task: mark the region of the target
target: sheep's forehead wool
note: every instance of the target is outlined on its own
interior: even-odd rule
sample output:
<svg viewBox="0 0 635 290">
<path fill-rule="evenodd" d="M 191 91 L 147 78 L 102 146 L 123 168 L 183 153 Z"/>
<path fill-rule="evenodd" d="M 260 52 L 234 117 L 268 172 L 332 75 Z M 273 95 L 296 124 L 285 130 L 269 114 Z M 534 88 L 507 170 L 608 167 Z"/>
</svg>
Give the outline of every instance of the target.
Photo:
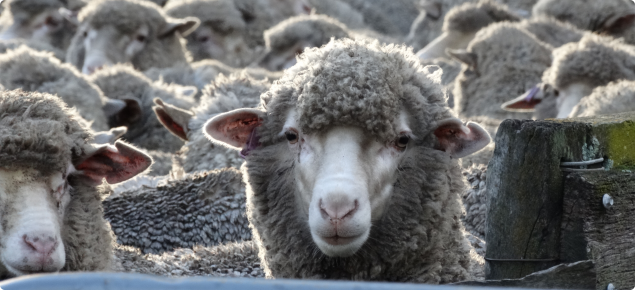
<svg viewBox="0 0 635 290">
<path fill-rule="evenodd" d="M 493 24 L 478 32 L 467 49 L 477 55 L 479 69 L 484 68 L 489 64 L 494 63 L 515 63 L 520 60 L 536 60 L 545 63 L 551 63 L 551 46 L 544 43 L 539 40 L 525 29 L 521 28 L 519 24 L 502 22 Z M 492 51 L 503 52 L 505 54 L 492 54 Z"/>
<path fill-rule="evenodd" d="M 98 29 L 110 25 L 114 25 L 117 29 L 123 33 L 135 33 L 137 29 L 143 25 L 147 25 L 152 29 L 160 29 L 167 24 L 167 17 L 162 11 L 160 7 L 155 4 L 148 1 L 136 0 L 97 0 L 89 3 L 79 14 L 79 20 L 82 22 L 88 20 L 91 26 Z"/>
<path fill-rule="evenodd" d="M 56 9 L 60 8 L 64 6 L 63 2 L 59 0 L 10 0 L 4 5 L 8 5 L 10 11 L 15 20 L 20 21 L 30 21 L 29 17 L 32 17 L 47 10 L 52 9 Z"/>
<path fill-rule="evenodd" d="M 553 65 L 543 74 L 543 81 L 552 85 L 560 89 L 577 82 L 584 82 L 594 86 L 600 86 L 619 79 L 627 79 L 631 80 L 635 79 L 635 50 L 632 46 L 625 44 L 618 40 L 588 33 L 578 43 L 569 43 L 553 51 L 554 58 Z"/>
<path fill-rule="evenodd" d="M 340 38 L 349 36 L 345 25 L 335 19 L 322 15 L 303 15 L 290 18 L 282 22 L 265 32 L 265 41 L 267 46 L 275 50 L 283 50 L 291 47 L 300 41 L 304 41 L 316 46 L 320 46 L 326 43 L 332 38 Z"/>
<path fill-rule="evenodd" d="M 465 33 L 473 33 L 490 24 L 495 22 L 510 21 L 520 21 L 520 17 L 511 12 L 506 6 L 497 3 L 493 1 L 481 1 L 478 3 L 466 3 L 453 9 L 446 15 L 443 26 L 443 31 L 455 31 Z"/>
<path fill-rule="evenodd" d="M 240 12 L 231 0 L 184 0 L 182 1 L 169 1 L 164 8 L 167 14 L 173 17 L 179 18 L 192 17 L 190 16 L 196 17 L 204 24 L 208 22 L 228 28 L 237 29 L 244 29 L 245 23 Z"/>
<path fill-rule="evenodd" d="M 70 162 L 75 161 L 83 152 L 84 146 L 90 136 L 88 132 L 76 118 L 76 113 L 72 112 L 59 98 L 50 95 L 31 92 L 27 93 L 22 91 L 5 91 L 0 94 L 0 167 L 11 169 L 26 168 L 34 168 L 45 174 L 55 171 L 64 171 Z"/>
<path fill-rule="evenodd" d="M 264 106 L 278 107 L 277 104 L 287 102 L 288 106 L 278 110 L 287 110 L 294 105 L 297 112 L 300 129 L 307 134 L 324 130 L 335 125 L 346 125 L 357 126 L 372 134 L 380 141 L 389 141 L 396 138 L 397 117 L 402 109 L 408 111 L 409 116 L 419 124 L 412 124 L 413 133 L 425 135 L 433 122 L 450 116 L 440 84 L 440 75 L 431 73 L 421 65 L 417 57 L 405 47 L 392 45 L 382 46 L 376 41 L 342 39 L 331 42 L 321 48 L 313 48 L 304 52 L 295 66 L 286 71 L 284 76 L 263 96 Z M 268 109 L 268 116 L 286 117 L 286 113 Z"/>
</svg>

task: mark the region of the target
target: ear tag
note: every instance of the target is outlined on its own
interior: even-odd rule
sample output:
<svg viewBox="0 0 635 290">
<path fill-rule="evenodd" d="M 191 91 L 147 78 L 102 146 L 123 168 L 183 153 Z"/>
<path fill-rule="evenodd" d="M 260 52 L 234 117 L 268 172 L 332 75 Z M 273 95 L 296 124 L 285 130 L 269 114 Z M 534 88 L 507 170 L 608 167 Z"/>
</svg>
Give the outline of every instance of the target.
<svg viewBox="0 0 635 290">
<path fill-rule="evenodd" d="M 249 152 L 257 148 L 261 145 L 259 141 L 260 137 L 256 132 L 256 128 L 254 128 L 251 132 L 249 136 L 249 140 L 246 147 L 240 151 L 240 155 L 244 160 L 249 154 Z"/>
</svg>

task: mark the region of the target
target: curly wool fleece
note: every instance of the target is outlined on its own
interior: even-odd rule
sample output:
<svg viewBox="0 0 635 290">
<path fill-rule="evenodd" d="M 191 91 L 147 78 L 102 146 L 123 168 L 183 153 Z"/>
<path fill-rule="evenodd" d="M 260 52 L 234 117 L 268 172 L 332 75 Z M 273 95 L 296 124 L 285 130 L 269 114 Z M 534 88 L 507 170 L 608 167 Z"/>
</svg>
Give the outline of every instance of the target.
<svg viewBox="0 0 635 290">
<path fill-rule="evenodd" d="M 44 94 L 36 92 L 25 92 L 21 90 L 1 92 L 0 97 L 0 168 L 23 168 L 27 167 L 39 169 L 44 174 L 56 171 L 65 171 L 68 164 L 83 153 L 83 148 L 90 137 L 83 120 L 73 117 L 78 115 L 61 100 L 49 94 Z"/>
<path fill-rule="evenodd" d="M 281 129 L 287 115 L 282 113 L 293 107 L 297 108 L 299 125 L 305 134 L 309 134 L 326 129 L 334 124 L 357 126 L 372 134 L 380 141 L 390 141 L 397 137 L 396 126 L 397 116 L 405 103 L 408 103 L 408 110 L 419 124 L 426 125 L 419 128 L 428 128 L 439 116 L 452 117 L 446 106 L 446 98 L 439 85 L 441 81 L 441 70 L 435 66 L 423 68 L 417 57 L 407 52 L 407 47 L 394 45 L 383 46 L 377 41 L 344 39 L 331 42 L 321 48 L 309 48 L 299 57 L 298 62 L 266 93 L 262 97 L 269 118 L 275 119 L 271 125 Z M 427 135 L 429 131 L 415 132 L 418 128 L 411 128 L 415 134 Z M 260 142 L 267 142 L 268 138 L 264 133 Z M 275 97 L 275 102 L 269 102 Z"/>
</svg>

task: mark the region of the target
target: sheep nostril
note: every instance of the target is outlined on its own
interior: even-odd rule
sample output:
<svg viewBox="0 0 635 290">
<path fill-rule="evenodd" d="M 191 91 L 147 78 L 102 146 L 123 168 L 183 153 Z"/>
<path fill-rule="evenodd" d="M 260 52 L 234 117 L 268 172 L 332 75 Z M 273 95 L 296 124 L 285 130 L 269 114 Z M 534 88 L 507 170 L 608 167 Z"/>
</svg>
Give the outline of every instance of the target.
<svg viewBox="0 0 635 290">
<path fill-rule="evenodd" d="M 57 239 L 51 236 L 47 235 L 30 235 L 24 234 L 23 239 L 24 243 L 33 251 L 38 253 L 46 257 L 50 256 L 53 252 L 57 246 Z"/>
</svg>

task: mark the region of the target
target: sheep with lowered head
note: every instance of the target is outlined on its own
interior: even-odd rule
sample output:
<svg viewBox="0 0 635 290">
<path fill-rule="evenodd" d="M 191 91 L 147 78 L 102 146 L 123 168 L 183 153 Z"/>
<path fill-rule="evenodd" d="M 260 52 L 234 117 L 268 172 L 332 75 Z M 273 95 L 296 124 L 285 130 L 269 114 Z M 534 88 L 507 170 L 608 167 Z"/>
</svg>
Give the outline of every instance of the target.
<svg viewBox="0 0 635 290">
<path fill-rule="evenodd" d="M 476 123 L 465 123 L 453 116 L 442 91 L 439 67 L 422 67 L 416 56 L 403 46 L 382 46 L 377 41 L 341 39 L 335 40 L 320 48 L 311 48 L 304 52 L 296 65 L 291 68 L 263 95 L 260 107 L 240 109 L 214 116 L 203 128 L 213 141 L 244 150 L 246 161 L 242 168 L 247 188 L 247 212 L 264 270 L 268 277 L 406 281 L 434 283 L 447 283 L 466 279 L 471 266 L 470 250 L 459 219 L 461 212 L 460 194 L 464 185 L 457 159 L 477 151 L 489 144 L 490 136 Z"/>
<path fill-rule="evenodd" d="M 606 86 L 595 88 L 591 94 L 581 99 L 579 103 L 572 110 L 568 117 L 589 117 L 599 115 L 606 115 L 631 111 L 635 111 L 635 81 L 631 80 L 623 80 L 611 83 Z"/>
<path fill-rule="evenodd" d="M 167 16 L 159 6 L 149 1 L 133 0 L 96 0 L 90 2 L 80 11 L 79 16 L 80 25 L 68 49 L 66 61 L 73 64 L 85 74 L 90 74 L 103 67 L 121 63 L 131 63 L 135 69 L 143 71 L 153 67 L 163 68 L 188 61 L 187 52 L 182 41 L 182 36 L 186 36 L 200 24 L 197 18 L 188 18 L 178 19 Z"/>
<path fill-rule="evenodd" d="M 102 271 L 111 268 L 113 251 L 112 247 L 113 235 L 103 216 L 101 197 L 107 193 L 107 188 L 101 185 L 104 177 L 109 184 L 123 181 L 145 170 L 151 164 L 151 158 L 129 145 L 121 143 L 95 145 L 91 132 L 78 115 L 58 98 L 48 94 L 15 90 L 0 92 L 0 174 L 0 203 L 4 209 L 0 212 L 0 222 L 3 226 L 0 230 L 0 277 L 59 271 Z"/>
<path fill-rule="evenodd" d="M 635 80 L 635 48 L 613 38 L 588 33 L 578 42 L 567 44 L 553 51 L 553 60 L 551 65 L 542 76 L 542 82 L 515 99 L 502 104 L 504 109 L 517 111 L 535 111 L 534 115 L 546 118 L 566 118 L 582 98 L 591 94 L 594 89 L 620 80 Z"/>
<path fill-rule="evenodd" d="M 61 62 L 49 53 L 36 51 L 26 47 L 22 46 L 0 55 L 0 82 L 7 90 L 22 89 L 26 91 L 36 91 L 46 93 L 55 94 L 70 106 L 75 107 L 84 119 L 92 121 L 91 127 L 97 131 L 108 130 L 107 115 L 117 115 L 116 110 L 108 112 L 104 111 L 105 106 L 113 102 L 106 99 L 98 87 L 92 83 L 72 66 Z"/>
<path fill-rule="evenodd" d="M 258 106 L 261 94 L 268 90 L 270 86 L 269 82 L 256 80 L 243 73 L 226 76 L 221 74 L 216 80 L 205 87 L 201 102 L 198 106 L 189 110 L 173 104 L 168 100 L 154 100 L 157 105 L 153 108 L 160 122 L 164 125 L 166 129 L 187 142 L 173 158 L 175 163 L 173 169 L 182 169 L 186 173 L 190 173 L 230 167 L 239 168 L 244 161 L 235 150 L 210 143 L 203 133 L 202 129 L 205 122 L 215 115 L 237 109 L 247 107 L 254 108 Z"/>
</svg>

